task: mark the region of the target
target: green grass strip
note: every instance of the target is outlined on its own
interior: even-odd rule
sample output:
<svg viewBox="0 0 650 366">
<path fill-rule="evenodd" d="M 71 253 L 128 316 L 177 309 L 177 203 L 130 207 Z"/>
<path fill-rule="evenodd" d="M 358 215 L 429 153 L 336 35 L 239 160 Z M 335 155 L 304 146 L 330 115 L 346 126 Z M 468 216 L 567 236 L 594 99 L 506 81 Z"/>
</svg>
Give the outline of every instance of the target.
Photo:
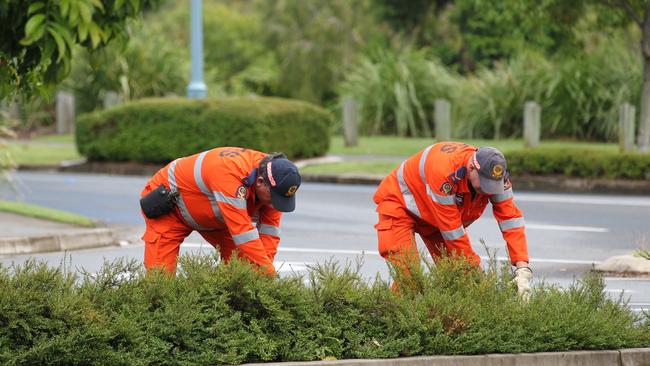
<svg viewBox="0 0 650 366">
<path fill-rule="evenodd" d="M 0 200 L 0 211 L 12 213 L 35 218 L 53 221 L 90 228 L 96 226 L 92 220 L 84 216 L 64 211 L 44 207 L 35 205 L 18 202 Z"/>
<path fill-rule="evenodd" d="M 391 136 L 366 136 L 360 138 L 358 146 L 352 147 L 346 147 L 342 136 L 334 136 L 331 141 L 330 154 L 363 155 L 392 156 L 409 156 L 414 154 L 437 141 L 433 138 L 411 138 Z M 540 142 L 540 147 L 562 150 L 569 149 L 582 149 L 609 152 L 618 152 L 618 145 L 613 143 L 597 143 L 570 141 L 548 140 Z M 520 139 L 494 140 L 464 139 L 454 140 L 460 141 L 476 146 L 490 146 L 495 147 L 504 152 L 523 149 L 525 143 Z"/>
</svg>

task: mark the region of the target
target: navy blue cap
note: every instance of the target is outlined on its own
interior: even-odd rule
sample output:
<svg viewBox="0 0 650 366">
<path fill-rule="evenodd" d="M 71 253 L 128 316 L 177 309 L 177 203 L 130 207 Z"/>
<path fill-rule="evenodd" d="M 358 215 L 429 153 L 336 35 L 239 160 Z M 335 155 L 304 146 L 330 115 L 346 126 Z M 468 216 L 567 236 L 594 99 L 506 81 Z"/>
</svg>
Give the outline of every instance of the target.
<svg viewBox="0 0 650 366">
<path fill-rule="evenodd" d="M 271 202 L 274 208 L 282 212 L 292 212 L 295 208 L 295 194 L 301 183 L 301 177 L 295 164 L 286 158 L 279 157 L 273 159 L 267 163 L 266 169 L 271 196 Z"/>
<path fill-rule="evenodd" d="M 498 149 L 491 147 L 480 147 L 477 151 L 474 157 L 474 164 L 478 170 L 480 181 L 481 190 L 489 194 L 504 194 L 504 177 L 506 174 L 506 160 L 503 154 Z"/>
</svg>

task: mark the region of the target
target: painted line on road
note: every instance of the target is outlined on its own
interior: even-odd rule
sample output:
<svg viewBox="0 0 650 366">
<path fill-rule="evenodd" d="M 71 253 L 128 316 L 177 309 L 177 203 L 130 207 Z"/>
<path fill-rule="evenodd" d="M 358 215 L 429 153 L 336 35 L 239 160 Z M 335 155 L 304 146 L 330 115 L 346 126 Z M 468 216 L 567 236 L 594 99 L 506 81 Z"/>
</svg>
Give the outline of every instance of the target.
<svg viewBox="0 0 650 366">
<path fill-rule="evenodd" d="M 650 281 L 650 277 L 604 277 L 604 280 L 609 281 L 639 281 L 646 282 Z"/>
<path fill-rule="evenodd" d="M 529 261 L 531 263 L 542 263 L 565 264 L 585 264 L 589 265 L 594 264 L 599 264 L 601 261 L 589 260 L 582 260 L 560 259 L 534 258 L 530 258 Z M 505 262 L 509 262 L 511 260 L 507 257 L 496 257 L 497 261 Z M 489 260 L 491 258 L 487 256 L 480 256 L 481 259 L 485 260 Z"/>
<path fill-rule="evenodd" d="M 526 229 L 544 230 L 561 231 L 567 231 L 588 232 L 605 233 L 611 230 L 607 228 L 598 227 L 576 226 L 551 225 L 539 224 L 526 224 Z"/>
<path fill-rule="evenodd" d="M 624 294 L 636 293 L 637 291 L 626 289 L 606 289 L 603 291 L 613 293 L 626 293 Z"/>
<path fill-rule="evenodd" d="M 609 228 L 600 227 L 580 226 L 563 225 L 541 224 L 526 222 L 525 226 L 527 230 L 528 229 L 540 230 L 559 231 L 589 232 L 601 233 L 605 233 L 610 232 Z M 482 218 L 477 221 L 488 225 L 494 222 L 493 219 L 486 218 Z"/>
<path fill-rule="evenodd" d="M 582 204 L 594 205 L 625 206 L 650 207 L 650 200 L 638 200 L 630 198 L 601 198 L 577 197 L 548 195 L 546 194 L 542 196 L 523 194 L 518 194 L 514 197 L 516 202 L 530 202 L 553 203 L 559 203 Z"/>
<path fill-rule="evenodd" d="M 298 253 L 331 254 L 330 255 L 340 254 L 349 255 L 366 255 L 379 256 L 378 252 L 374 250 L 370 251 L 357 250 L 337 249 L 304 248 L 286 247 L 280 246 L 277 252 Z M 544 263 L 567 264 L 597 264 L 601 261 L 589 260 L 580 260 L 558 259 L 531 258 L 530 263 Z M 211 245 L 202 243 L 183 243 L 182 248 L 198 248 L 200 247 L 213 249 Z M 499 261 L 509 261 L 509 257 L 495 257 Z M 481 259 L 487 260 L 490 258 L 486 256 L 481 256 Z"/>
</svg>

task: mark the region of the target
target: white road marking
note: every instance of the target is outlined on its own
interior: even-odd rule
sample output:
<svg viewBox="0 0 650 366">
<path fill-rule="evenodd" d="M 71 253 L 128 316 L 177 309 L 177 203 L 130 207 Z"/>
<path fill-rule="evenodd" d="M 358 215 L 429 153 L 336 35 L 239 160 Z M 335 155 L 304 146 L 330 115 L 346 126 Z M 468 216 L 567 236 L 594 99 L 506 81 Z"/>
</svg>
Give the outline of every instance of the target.
<svg viewBox="0 0 650 366">
<path fill-rule="evenodd" d="M 588 264 L 586 265 L 597 264 L 601 261 L 589 260 L 581 260 L 559 259 L 535 258 L 529 258 L 530 263 L 542 263 L 565 264 Z M 508 257 L 498 256 L 500 257 L 496 257 L 497 260 L 502 262 L 509 261 Z M 491 259 L 487 256 L 480 256 L 481 259 L 486 260 Z"/>
<path fill-rule="evenodd" d="M 550 195 L 552 194 L 537 195 L 521 193 L 522 194 L 515 194 L 515 202 L 531 202 L 554 203 L 579 204 L 617 206 L 627 206 L 650 207 L 650 200 L 628 197 L 608 198 L 610 197 L 590 197 L 568 196 Z"/>
<path fill-rule="evenodd" d="M 606 289 L 603 291 L 613 293 L 619 293 L 623 292 L 626 294 L 635 293 L 637 292 L 633 290 L 621 289 Z"/>
<path fill-rule="evenodd" d="M 607 228 L 596 227 L 576 226 L 551 225 L 539 224 L 526 224 L 526 229 L 544 230 L 561 231 L 567 231 L 588 232 L 605 233 L 611 230 Z"/>
<path fill-rule="evenodd" d="M 343 255 L 362 255 L 379 256 L 379 253 L 375 250 L 363 251 L 365 250 L 332 249 L 322 248 L 306 248 L 284 247 L 280 246 L 277 252 L 296 253 L 312 253 L 316 254 Z M 540 258 L 531 258 L 530 263 L 545 263 L 568 264 L 597 264 L 601 261 L 589 260 L 552 259 Z M 212 246 L 208 244 L 194 243 L 183 243 L 182 248 L 196 248 L 203 247 L 212 249 Z M 509 257 L 497 257 L 497 261 L 509 261 Z M 485 256 L 481 256 L 482 259 L 486 260 L 490 257 Z"/>
</svg>

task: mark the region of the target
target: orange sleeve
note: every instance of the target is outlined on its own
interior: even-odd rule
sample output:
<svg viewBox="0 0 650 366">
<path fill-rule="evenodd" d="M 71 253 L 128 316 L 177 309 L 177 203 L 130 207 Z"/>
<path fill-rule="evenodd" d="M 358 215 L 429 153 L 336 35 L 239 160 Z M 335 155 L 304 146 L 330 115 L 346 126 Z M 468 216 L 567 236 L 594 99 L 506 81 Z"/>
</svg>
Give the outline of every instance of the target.
<svg viewBox="0 0 650 366">
<path fill-rule="evenodd" d="M 261 239 L 257 228 L 253 226 L 252 219 L 248 213 L 247 208 L 247 202 L 245 197 L 240 197 L 238 193 L 242 183 L 234 177 L 231 179 L 221 176 L 218 182 L 208 183 L 209 187 L 213 194 L 214 198 L 224 222 L 237 248 L 238 257 L 246 259 L 262 268 L 267 273 L 271 275 L 275 273 L 272 260 L 270 260 Z"/>
<path fill-rule="evenodd" d="M 268 258 L 272 261 L 274 260 L 280 240 L 281 231 L 280 228 L 280 224 L 282 213 L 269 206 L 264 206 L 260 211 L 260 219 L 258 225 L 258 229 L 262 243 L 266 251 Z"/>
<path fill-rule="evenodd" d="M 490 196 L 494 216 L 496 219 L 502 232 L 503 237 L 507 244 L 509 256 L 512 264 L 519 261 L 529 261 L 526 236 L 525 231 L 525 224 L 523 214 L 519 209 L 514 202 L 513 190 L 508 179 L 506 182 L 506 189 L 504 193 L 500 195 L 494 195 Z"/>
<path fill-rule="evenodd" d="M 435 221 L 433 225 L 438 227 L 447 247 L 453 254 L 462 255 L 471 263 L 477 265 L 480 263 L 480 258 L 472 249 L 469 237 L 465 229 L 461 219 L 461 215 L 456 205 L 455 194 L 452 190 L 453 185 L 447 180 L 447 176 L 438 169 L 432 168 L 427 173 L 427 196 L 433 212 Z"/>
</svg>

